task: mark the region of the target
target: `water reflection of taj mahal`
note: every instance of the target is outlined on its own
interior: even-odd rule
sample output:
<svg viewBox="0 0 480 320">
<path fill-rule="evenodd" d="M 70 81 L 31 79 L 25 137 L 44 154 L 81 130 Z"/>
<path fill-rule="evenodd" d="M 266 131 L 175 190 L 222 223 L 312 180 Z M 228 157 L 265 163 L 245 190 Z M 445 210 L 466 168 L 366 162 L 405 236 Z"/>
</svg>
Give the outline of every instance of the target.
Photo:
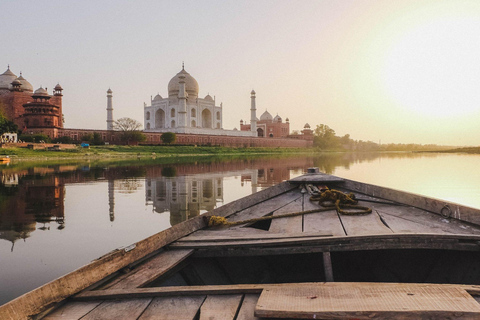
<svg viewBox="0 0 480 320">
<path fill-rule="evenodd" d="M 147 205 L 152 205 L 155 212 L 160 213 L 169 211 L 171 225 L 173 225 L 198 215 L 202 212 L 212 210 L 216 207 L 218 203 L 223 204 L 223 173 L 209 174 L 190 176 L 182 176 L 173 178 L 167 177 L 147 178 L 145 186 L 146 202 Z"/>
</svg>

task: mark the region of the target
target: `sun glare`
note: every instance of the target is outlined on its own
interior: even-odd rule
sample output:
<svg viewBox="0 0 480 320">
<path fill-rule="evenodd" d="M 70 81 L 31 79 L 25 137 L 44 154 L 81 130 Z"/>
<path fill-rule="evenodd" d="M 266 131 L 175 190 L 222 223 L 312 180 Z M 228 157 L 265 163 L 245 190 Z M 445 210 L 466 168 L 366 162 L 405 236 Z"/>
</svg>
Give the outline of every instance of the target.
<svg viewBox="0 0 480 320">
<path fill-rule="evenodd" d="M 480 91 L 478 87 L 480 80 L 480 44 L 477 37 L 480 32 L 480 20 L 469 17 L 442 17 L 414 27 L 397 40 L 393 40 L 383 68 L 384 88 L 391 100 L 415 113 L 437 117 L 462 116 L 478 110 L 480 103 Z"/>
</svg>

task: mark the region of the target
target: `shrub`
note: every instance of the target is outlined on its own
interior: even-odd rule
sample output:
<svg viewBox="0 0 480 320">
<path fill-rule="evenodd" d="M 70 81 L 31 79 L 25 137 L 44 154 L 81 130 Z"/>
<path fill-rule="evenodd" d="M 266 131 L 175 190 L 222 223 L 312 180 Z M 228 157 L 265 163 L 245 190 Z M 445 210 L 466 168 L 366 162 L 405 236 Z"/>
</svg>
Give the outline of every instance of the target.
<svg viewBox="0 0 480 320">
<path fill-rule="evenodd" d="M 172 132 L 166 132 L 161 135 L 161 139 L 163 143 L 168 144 L 174 143 L 176 140 L 176 134 Z"/>
</svg>

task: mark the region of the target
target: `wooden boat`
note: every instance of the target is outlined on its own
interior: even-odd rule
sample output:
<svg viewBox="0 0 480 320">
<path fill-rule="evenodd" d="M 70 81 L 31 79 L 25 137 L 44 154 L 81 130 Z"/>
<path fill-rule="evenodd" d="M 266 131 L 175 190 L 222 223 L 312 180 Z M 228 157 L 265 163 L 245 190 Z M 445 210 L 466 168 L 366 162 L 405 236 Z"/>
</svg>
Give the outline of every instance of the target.
<svg viewBox="0 0 480 320">
<path fill-rule="evenodd" d="M 218 208 L 205 215 L 226 217 L 231 223 L 250 220 L 243 224 L 208 228 L 206 218 L 199 216 L 174 226 L 128 247 L 115 250 L 85 266 L 24 295 L 0 307 L 0 319 L 174 319 L 327 319 L 480 319 L 480 210 L 422 196 L 357 182 L 319 173 L 311 173 L 280 184 Z M 312 193 L 317 197 L 315 185 L 354 194 L 361 206 L 370 208 L 373 213 L 352 215 L 351 208 L 342 208 L 343 214 L 332 208 L 322 208 L 318 202 L 309 201 Z M 258 220 L 265 216 L 280 216 L 288 213 L 297 213 L 291 216 L 268 220 Z"/>
</svg>

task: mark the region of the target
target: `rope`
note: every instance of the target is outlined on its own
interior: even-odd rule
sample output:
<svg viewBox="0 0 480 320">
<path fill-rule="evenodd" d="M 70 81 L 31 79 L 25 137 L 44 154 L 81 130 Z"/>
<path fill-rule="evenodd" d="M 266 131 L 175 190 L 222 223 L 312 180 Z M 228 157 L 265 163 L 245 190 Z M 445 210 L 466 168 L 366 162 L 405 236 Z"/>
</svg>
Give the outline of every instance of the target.
<svg viewBox="0 0 480 320">
<path fill-rule="evenodd" d="M 219 226 L 232 226 L 257 222 L 262 221 L 296 216 L 313 213 L 329 211 L 335 209 L 338 213 L 346 215 L 357 215 L 368 214 L 372 212 L 372 209 L 367 207 L 357 205 L 358 201 L 355 199 L 355 195 L 352 193 L 346 194 L 336 190 L 327 190 L 319 194 L 315 194 L 310 197 L 310 201 L 318 201 L 323 208 L 305 211 L 295 212 L 278 215 L 269 215 L 257 218 L 233 222 L 229 221 L 224 217 L 218 216 L 205 216 L 208 227 Z M 349 209 L 359 209 L 356 211 L 352 211 Z"/>
</svg>

